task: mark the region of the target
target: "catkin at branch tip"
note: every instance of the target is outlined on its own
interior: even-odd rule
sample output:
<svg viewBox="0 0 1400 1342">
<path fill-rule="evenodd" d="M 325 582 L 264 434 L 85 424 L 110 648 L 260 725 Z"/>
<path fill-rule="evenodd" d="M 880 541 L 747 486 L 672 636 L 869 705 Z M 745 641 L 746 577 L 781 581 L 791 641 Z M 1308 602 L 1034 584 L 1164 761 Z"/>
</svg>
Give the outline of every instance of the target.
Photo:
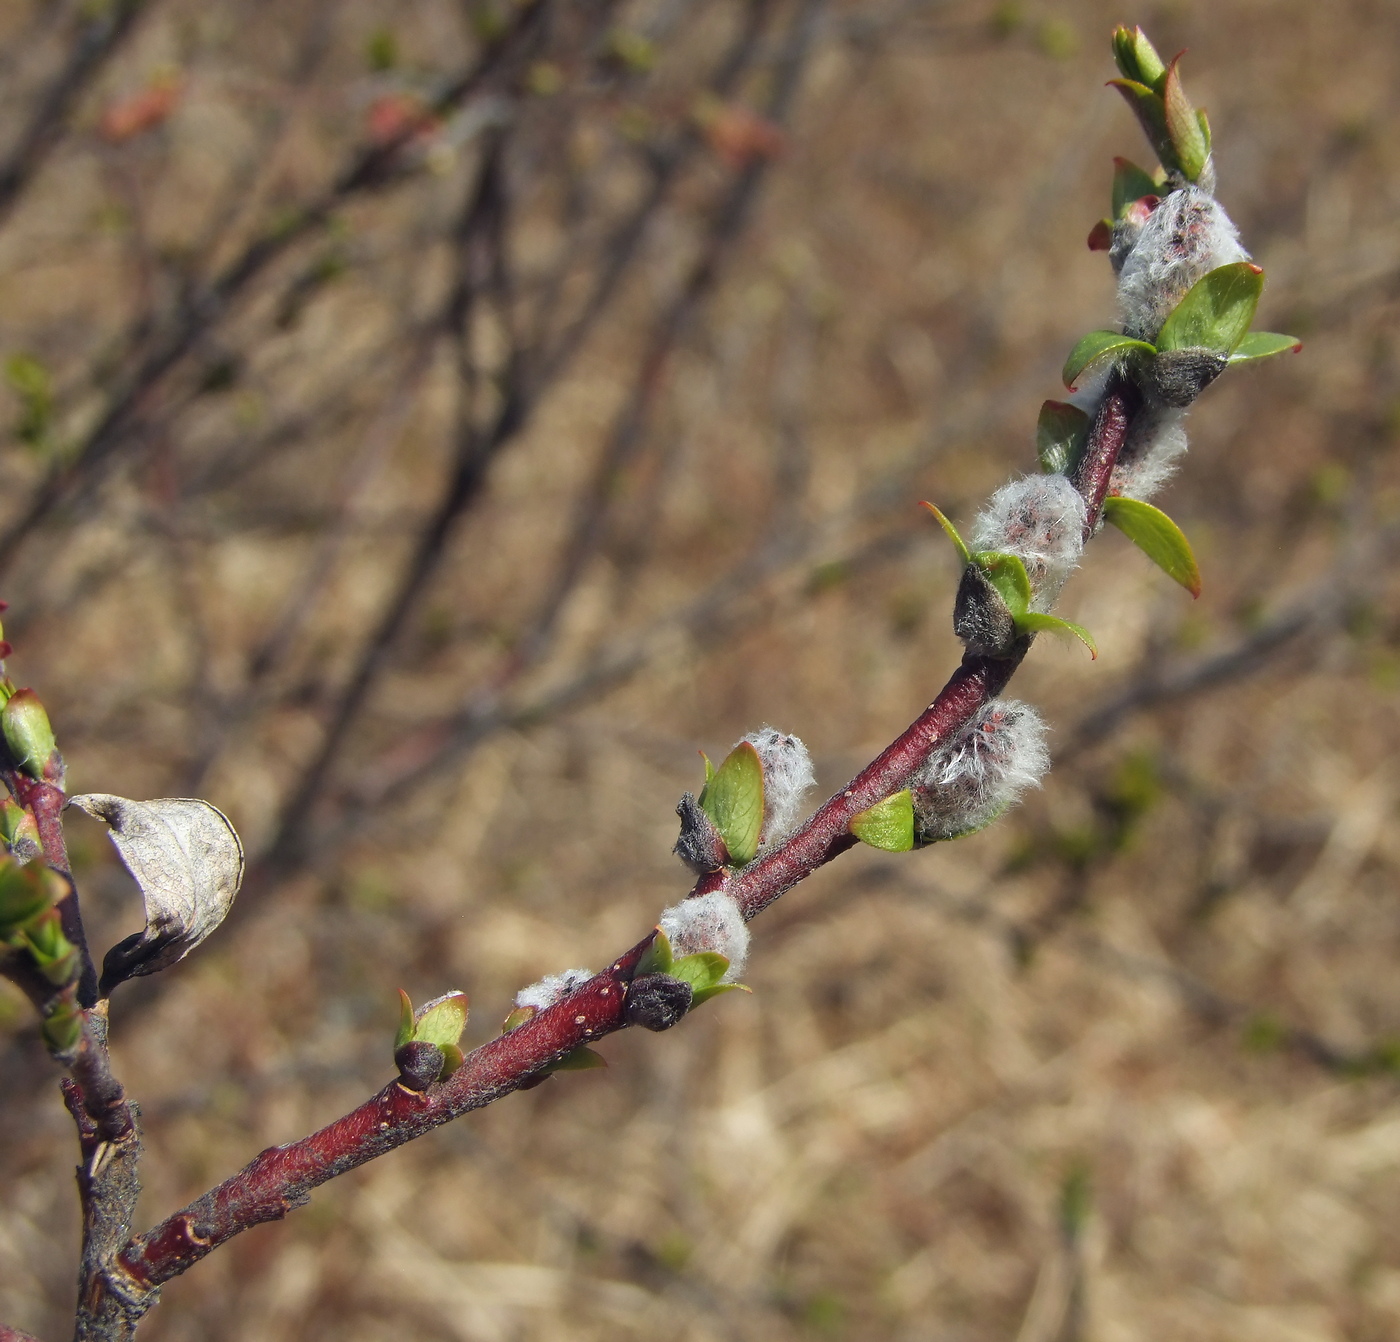
<svg viewBox="0 0 1400 1342">
<path fill-rule="evenodd" d="M 1147 218 L 1123 262 L 1118 285 L 1118 298 L 1124 333 L 1134 338 L 1154 342 L 1167 316 L 1196 281 L 1216 267 L 1250 259 L 1239 240 L 1235 226 L 1213 196 L 1195 186 L 1184 186 L 1167 194 Z"/>
<path fill-rule="evenodd" d="M 1057 474 L 1025 476 L 998 489 L 973 526 L 973 549 L 1014 553 L 1024 562 L 1032 589 L 1032 610 L 1049 611 L 1068 577 L 1077 565 L 1082 548 L 1086 511 L 1083 498 L 1067 477 Z"/>
<path fill-rule="evenodd" d="M 982 829 L 1016 801 L 1030 787 L 1038 786 L 1050 763 L 1045 724 L 1034 708 L 1020 701 L 997 699 L 988 702 L 955 736 L 935 747 L 911 784 L 918 836 L 923 843 L 952 838 Z"/>
<path fill-rule="evenodd" d="M 593 977 L 592 971 L 581 968 L 573 968 L 554 975 L 549 975 L 521 990 L 515 996 L 514 1003 L 517 1008 L 534 1008 L 543 1010 L 555 1004 Z"/>
<path fill-rule="evenodd" d="M 673 953 L 678 957 L 705 951 L 718 952 L 730 961 L 723 982 L 733 982 L 743 970 L 749 946 L 749 931 L 737 902 L 721 889 L 687 899 L 663 911 L 658 925 L 670 941 Z"/>
<path fill-rule="evenodd" d="M 794 829 L 801 818 L 807 793 L 816 785 L 809 752 L 801 739 L 766 725 L 742 738 L 754 746 L 763 768 L 765 815 L 760 847 L 765 850 L 778 842 Z"/>
</svg>

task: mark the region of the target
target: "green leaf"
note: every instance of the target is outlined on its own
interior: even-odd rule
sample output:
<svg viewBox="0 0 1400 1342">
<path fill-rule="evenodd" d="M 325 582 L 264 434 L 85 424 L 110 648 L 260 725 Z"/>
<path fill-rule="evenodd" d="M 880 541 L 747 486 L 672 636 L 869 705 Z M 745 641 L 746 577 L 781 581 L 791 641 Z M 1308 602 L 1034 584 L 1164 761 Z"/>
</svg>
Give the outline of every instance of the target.
<svg viewBox="0 0 1400 1342">
<path fill-rule="evenodd" d="M 1035 612 L 1028 612 L 1015 618 L 1017 627 L 1024 632 L 1046 632 L 1059 635 L 1071 635 L 1081 641 L 1091 653 L 1091 659 L 1097 659 L 1097 650 L 1094 640 L 1087 630 L 1079 625 L 1052 615 Z"/>
<path fill-rule="evenodd" d="M 699 804 L 715 825 L 724 841 L 734 865 L 742 866 L 751 861 L 756 852 L 763 819 L 764 799 L 763 768 L 757 752 L 751 743 L 745 741 L 736 746 L 709 780 L 699 798 Z"/>
<path fill-rule="evenodd" d="M 1014 554 L 986 551 L 975 553 L 973 560 L 984 573 L 1005 604 L 1012 617 L 1016 619 L 1027 610 L 1032 594 L 1029 578 L 1022 560 Z"/>
<path fill-rule="evenodd" d="M 453 1044 L 439 1045 L 443 1056 L 443 1064 L 438 1076 L 438 1080 L 443 1080 L 460 1068 L 464 1061 L 464 1054 L 459 1045 Z"/>
<path fill-rule="evenodd" d="M 1088 438 L 1090 419 L 1084 411 L 1070 403 L 1048 400 L 1041 406 L 1036 433 L 1037 454 L 1043 472 L 1069 475 L 1077 466 Z"/>
<path fill-rule="evenodd" d="M 933 515 L 956 548 L 965 565 L 972 562 L 971 552 L 962 538 L 948 518 L 936 507 L 928 501 L 923 501 L 922 505 Z"/>
<path fill-rule="evenodd" d="M 1103 517 L 1120 530 L 1169 576 L 1184 587 L 1196 598 L 1202 589 L 1199 570 L 1189 542 L 1175 522 L 1157 507 L 1140 500 L 1119 496 L 1110 496 L 1104 500 Z"/>
<path fill-rule="evenodd" d="M 737 983 L 716 983 L 701 989 L 694 990 L 691 1001 L 691 1010 L 713 997 L 733 991 L 741 991 L 750 994 L 752 990 L 746 985 Z"/>
<path fill-rule="evenodd" d="M 547 1070 L 549 1073 L 591 1070 L 606 1067 L 606 1061 L 600 1054 L 585 1045 L 574 1049 L 558 1061 L 550 1065 Z"/>
<path fill-rule="evenodd" d="M 538 1012 L 537 1008 L 531 1007 L 516 1007 L 509 1013 L 502 1026 L 502 1034 L 507 1033 L 519 1027 L 534 1017 Z"/>
<path fill-rule="evenodd" d="M 914 845 L 914 814 L 910 789 L 904 789 L 852 817 L 848 829 L 861 841 L 875 848 L 892 852 L 910 851 Z"/>
<path fill-rule="evenodd" d="M 394 1046 L 396 1050 L 413 1039 L 414 1017 L 414 1012 L 411 1001 L 408 995 L 403 989 L 398 989 L 401 1005 L 400 1022 L 395 1038 Z"/>
<path fill-rule="evenodd" d="M 1205 143 L 1208 154 L 1212 146 L 1212 135 L 1206 111 L 1203 109 L 1197 109 L 1196 114 Z"/>
<path fill-rule="evenodd" d="M 1303 346 L 1301 340 L 1291 336 L 1271 332 L 1253 331 L 1245 335 L 1229 356 L 1231 364 L 1264 358 L 1284 352 L 1299 352 Z"/>
<path fill-rule="evenodd" d="M 7 857 L 0 860 L 0 937 L 8 935 L 15 929 L 23 926 L 61 901 L 67 895 L 67 885 L 55 872 L 43 865 L 23 865 Z"/>
<path fill-rule="evenodd" d="M 1160 194 L 1161 185 L 1149 174 L 1126 158 L 1114 157 L 1115 168 L 1112 187 L 1112 215 L 1115 220 L 1121 219 L 1129 205 L 1145 196 Z"/>
<path fill-rule="evenodd" d="M 1108 82 L 1118 89 L 1136 116 L 1145 135 L 1165 167 L 1170 169 L 1179 167 L 1168 129 L 1165 106 L 1162 97 L 1152 89 L 1141 83 L 1130 79 L 1116 79 Z"/>
<path fill-rule="evenodd" d="M 1200 120 L 1181 86 L 1178 70 L 1179 55 L 1167 69 L 1162 89 L 1162 95 L 1168 133 L 1180 167 L 1187 179 L 1193 182 L 1198 180 L 1209 156 L 1209 146 Z"/>
<path fill-rule="evenodd" d="M 1243 340 L 1253 319 L 1264 283 L 1263 270 L 1251 263 L 1242 261 L 1214 269 L 1195 283 L 1164 322 L 1157 339 L 1159 350 L 1206 348 L 1229 356 Z"/>
<path fill-rule="evenodd" d="M 1117 359 L 1132 355 L 1156 353 L 1154 346 L 1143 341 L 1133 339 L 1118 332 L 1103 330 L 1090 333 L 1080 339 L 1071 352 L 1064 366 L 1062 375 L 1065 386 L 1072 389 L 1079 378 L 1089 367 L 1109 358 Z"/>
<path fill-rule="evenodd" d="M 1156 50 L 1139 27 L 1131 29 L 1121 26 L 1115 30 L 1113 37 L 1113 48 L 1116 64 L 1125 77 L 1151 87 L 1160 92 L 1160 84 L 1167 70 Z"/>
<path fill-rule="evenodd" d="M 728 958 L 717 952 L 703 951 L 682 957 L 674 961 L 668 973 L 673 977 L 690 983 L 695 993 L 719 984 L 729 969 L 730 963 Z"/>
<path fill-rule="evenodd" d="M 444 1050 L 457 1045 L 468 1018 L 468 1000 L 466 994 L 454 991 L 446 994 L 425 1005 L 416 1015 L 413 1036 L 414 1040 L 435 1044 Z"/>
<path fill-rule="evenodd" d="M 634 970 L 634 977 L 655 973 L 670 973 L 674 960 L 672 948 L 668 936 L 657 926 L 654 938 L 649 948 L 642 956 Z"/>
</svg>

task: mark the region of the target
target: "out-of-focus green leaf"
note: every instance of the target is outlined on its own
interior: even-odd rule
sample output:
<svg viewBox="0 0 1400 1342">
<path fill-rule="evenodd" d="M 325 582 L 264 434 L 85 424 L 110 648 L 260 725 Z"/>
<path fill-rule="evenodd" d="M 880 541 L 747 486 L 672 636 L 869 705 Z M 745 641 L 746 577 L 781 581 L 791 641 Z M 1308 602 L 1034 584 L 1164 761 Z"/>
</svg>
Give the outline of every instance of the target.
<svg viewBox="0 0 1400 1342">
<path fill-rule="evenodd" d="M 1081 409 L 1067 402 L 1048 400 L 1042 404 L 1037 424 L 1036 439 L 1037 455 L 1043 472 L 1070 475 L 1077 466 L 1087 440 L 1090 427 L 1090 417 Z"/>
<path fill-rule="evenodd" d="M 1129 205 L 1145 196 L 1160 194 L 1161 186 L 1151 175 L 1126 158 L 1116 157 L 1114 161 L 1115 168 L 1112 187 L 1112 215 L 1115 220 L 1121 219 Z"/>
</svg>

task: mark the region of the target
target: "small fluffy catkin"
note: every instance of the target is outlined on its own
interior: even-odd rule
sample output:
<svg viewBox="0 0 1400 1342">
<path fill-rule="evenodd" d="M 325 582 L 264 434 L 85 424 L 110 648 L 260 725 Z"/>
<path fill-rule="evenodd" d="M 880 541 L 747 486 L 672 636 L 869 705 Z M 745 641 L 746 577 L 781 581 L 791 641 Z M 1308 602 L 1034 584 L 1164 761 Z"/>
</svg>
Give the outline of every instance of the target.
<svg viewBox="0 0 1400 1342">
<path fill-rule="evenodd" d="M 1177 409 L 1154 407 L 1146 410 L 1136 419 L 1115 466 L 1110 486 L 1111 492 L 1146 501 L 1162 487 L 1174 473 L 1181 457 L 1187 450 L 1187 437 L 1184 426 L 1185 412 Z"/>
<path fill-rule="evenodd" d="M 997 699 L 986 704 L 957 735 L 936 747 L 911 785 L 919 841 L 926 843 L 952 838 L 986 826 L 1031 787 L 1038 786 L 1051 761 L 1045 742 L 1046 726 L 1034 708 L 1018 701 Z"/>
<path fill-rule="evenodd" d="M 1031 609 L 1048 613 L 1080 557 L 1086 514 L 1084 499 L 1065 476 L 1056 474 L 1025 476 L 998 489 L 973 525 L 972 549 L 1007 552 L 1017 555 L 1025 565 L 1032 589 Z"/>
<path fill-rule="evenodd" d="M 724 981 L 734 981 L 742 971 L 748 951 L 749 931 L 736 901 L 725 892 L 717 890 L 704 895 L 686 899 L 664 911 L 658 924 L 670 942 L 676 958 L 703 951 L 718 952 L 730 961 Z"/>
<path fill-rule="evenodd" d="M 521 990 L 515 996 L 514 1003 L 517 1008 L 534 1008 L 543 1010 L 553 1005 L 581 986 L 594 976 L 589 969 L 576 968 L 545 977 Z"/>
<path fill-rule="evenodd" d="M 1154 343 L 1167 316 L 1196 281 L 1219 266 L 1250 259 L 1240 244 L 1233 222 L 1211 195 L 1195 186 L 1185 186 L 1166 195 L 1144 223 L 1122 265 L 1118 288 L 1118 299 L 1125 335 Z"/>
<path fill-rule="evenodd" d="M 806 796 L 816 783 L 809 753 L 799 737 L 783 733 L 766 725 L 757 731 L 747 734 L 742 740 L 753 745 L 763 766 L 764 780 L 764 821 L 760 848 L 768 848 L 791 832 L 802 817 Z"/>
</svg>

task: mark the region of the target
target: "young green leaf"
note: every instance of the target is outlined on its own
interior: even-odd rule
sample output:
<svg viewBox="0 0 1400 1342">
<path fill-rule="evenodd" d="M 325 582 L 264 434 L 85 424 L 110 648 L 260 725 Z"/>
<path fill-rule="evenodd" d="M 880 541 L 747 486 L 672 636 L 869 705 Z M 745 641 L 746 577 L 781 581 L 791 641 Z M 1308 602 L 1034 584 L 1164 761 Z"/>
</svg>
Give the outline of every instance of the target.
<svg viewBox="0 0 1400 1342">
<path fill-rule="evenodd" d="M 1189 348 L 1203 348 L 1229 355 L 1241 344 L 1253 319 L 1264 283 L 1262 268 L 1247 262 L 1237 262 L 1211 270 L 1191 287 L 1164 322 L 1157 339 L 1159 349 L 1166 351 Z"/>
<path fill-rule="evenodd" d="M 1299 352 L 1303 343 L 1295 337 L 1271 332 L 1254 331 L 1246 334 L 1228 357 L 1231 364 L 1264 358 L 1284 352 Z"/>
<path fill-rule="evenodd" d="M 1148 173 L 1126 158 L 1114 157 L 1115 168 L 1112 186 L 1112 215 L 1115 220 L 1122 219 L 1129 205 L 1143 197 L 1161 195 L 1161 185 Z"/>
<path fill-rule="evenodd" d="M 1145 135 L 1165 167 L 1171 169 L 1179 167 L 1168 129 L 1165 105 L 1161 96 L 1150 87 L 1131 79 L 1116 79 L 1108 82 L 1118 89 L 1136 116 Z"/>
<path fill-rule="evenodd" d="M 395 1038 L 395 1049 L 399 1048 L 413 1039 L 414 1019 L 414 1012 L 411 1000 L 408 995 L 403 989 L 398 989 L 401 1006 L 399 1026 Z"/>
<path fill-rule="evenodd" d="M 751 861 L 756 852 L 763 819 L 764 791 L 762 764 L 753 745 L 746 741 L 736 746 L 709 780 L 699 798 L 700 805 L 717 828 L 735 865 L 742 866 Z"/>
<path fill-rule="evenodd" d="M 466 994 L 461 992 L 449 992 L 427 1004 L 416 1013 L 413 1035 L 413 1040 L 435 1044 L 446 1052 L 448 1048 L 457 1045 L 468 1018 L 468 1002 Z"/>
<path fill-rule="evenodd" d="M 1128 497 L 1111 496 L 1104 501 L 1103 518 L 1117 527 L 1169 576 L 1184 587 L 1196 598 L 1201 590 L 1200 574 L 1191 546 L 1178 526 L 1162 511 L 1149 503 Z"/>
<path fill-rule="evenodd" d="M 548 1073 L 590 1070 L 606 1067 L 606 1061 L 601 1055 L 587 1046 L 579 1046 L 548 1067 Z"/>
<path fill-rule="evenodd" d="M 1142 83 L 1161 93 L 1161 83 L 1167 70 L 1159 55 L 1139 26 L 1132 29 L 1121 26 L 1115 30 L 1113 37 L 1113 48 L 1115 60 L 1121 73 L 1127 78 Z"/>
<path fill-rule="evenodd" d="M 849 823 L 849 831 L 863 842 L 878 849 L 893 852 L 910 851 L 914 845 L 914 814 L 910 789 L 904 789 L 854 816 Z"/>
<path fill-rule="evenodd" d="M 752 991 L 747 985 L 736 983 L 717 983 L 694 991 L 691 1002 L 691 1010 L 713 997 L 733 991 L 740 991 L 748 993 Z"/>
<path fill-rule="evenodd" d="M 720 983 L 731 965 L 729 959 L 717 952 L 701 951 L 675 960 L 669 970 L 670 976 L 691 984 L 693 990 L 697 993 Z"/>
<path fill-rule="evenodd" d="M 925 507 L 933 515 L 957 550 L 965 566 L 973 561 L 969 548 L 948 518 L 936 507 L 928 501 L 923 501 L 921 506 Z"/>
<path fill-rule="evenodd" d="M 985 574 L 1015 620 L 1019 618 L 1028 608 L 1032 593 L 1028 575 L 1023 561 L 1017 555 L 999 552 L 983 551 L 975 554 L 972 559 Z"/>
<path fill-rule="evenodd" d="M 1037 455 L 1043 472 L 1047 474 L 1071 474 L 1078 464 L 1089 433 L 1090 419 L 1084 411 L 1070 403 L 1048 400 L 1042 404 L 1037 425 L 1036 438 Z"/>
<path fill-rule="evenodd" d="M 634 977 L 641 977 L 645 975 L 659 973 L 670 973 L 674 958 L 670 941 L 665 932 L 657 926 L 651 946 L 643 954 L 634 971 Z"/>
<path fill-rule="evenodd" d="M 43 865 L 22 865 L 11 857 L 0 858 L 0 937 L 6 937 L 60 902 L 68 893 L 68 884 L 58 873 Z"/>
<path fill-rule="evenodd" d="M 1182 89 L 1178 72 L 1179 55 L 1172 61 L 1165 74 L 1162 91 L 1167 130 L 1181 170 L 1189 181 L 1197 181 L 1205 167 L 1210 152 L 1205 132 L 1195 110 Z"/>
<path fill-rule="evenodd" d="M 1072 389 L 1082 374 L 1090 367 L 1106 359 L 1116 359 L 1138 354 L 1151 354 L 1156 352 L 1152 345 L 1117 332 L 1104 330 L 1089 333 L 1080 339 L 1071 352 L 1064 366 L 1062 375 L 1065 386 Z"/>
<path fill-rule="evenodd" d="M 1016 618 L 1017 628 L 1024 632 L 1046 632 L 1058 635 L 1070 635 L 1081 641 L 1090 652 L 1092 660 L 1097 658 L 1097 649 L 1093 638 L 1085 628 L 1079 625 L 1052 615 L 1036 612 L 1026 612 Z"/>
</svg>

